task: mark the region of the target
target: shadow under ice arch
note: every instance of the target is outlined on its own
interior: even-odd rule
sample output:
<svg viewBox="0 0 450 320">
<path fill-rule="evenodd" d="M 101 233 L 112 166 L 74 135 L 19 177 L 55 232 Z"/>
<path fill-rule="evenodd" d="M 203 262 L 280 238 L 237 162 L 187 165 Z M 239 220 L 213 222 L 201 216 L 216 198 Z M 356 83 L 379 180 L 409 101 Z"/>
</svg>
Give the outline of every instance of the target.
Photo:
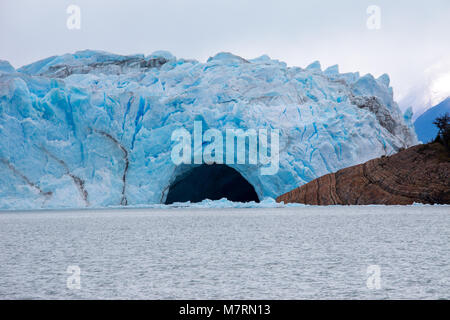
<svg viewBox="0 0 450 320">
<path fill-rule="evenodd" d="M 240 202 L 248 202 L 252 201 L 259 202 L 259 199 L 254 187 L 235 169 L 223 164 L 213 164 L 211 165 L 203 164 L 198 166 L 194 166 L 183 173 L 176 176 L 175 180 L 170 184 L 165 202 L 165 204 L 171 204 L 175 202 L 200 202 L 205 199 L 216 200 L 225 198 L 231 201 Z"/>
</svg>

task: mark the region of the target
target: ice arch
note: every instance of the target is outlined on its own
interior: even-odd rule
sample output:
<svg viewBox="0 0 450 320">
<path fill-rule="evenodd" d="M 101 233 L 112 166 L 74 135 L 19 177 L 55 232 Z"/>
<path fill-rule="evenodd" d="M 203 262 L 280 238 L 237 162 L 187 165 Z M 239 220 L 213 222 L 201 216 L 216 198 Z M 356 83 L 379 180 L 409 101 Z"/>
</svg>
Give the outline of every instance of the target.
<svg viewBox="0 0 450 320">
<path fill-rule="evenodd" d="M 259 199 L 253 186 L 236 170 L 226 165 L 218 164 L 208 165 L 204 164 L 195 167 L 178 176 L 172 184 L 170 185 L 165 203 L 170 204 L 176 202 L 200 202 L 205 199 L 218 200 L 222 198 L 226 198 L 231 201 L 242 202 L 248 202 L 252 201 L 259 202 Z"/>
</svg>

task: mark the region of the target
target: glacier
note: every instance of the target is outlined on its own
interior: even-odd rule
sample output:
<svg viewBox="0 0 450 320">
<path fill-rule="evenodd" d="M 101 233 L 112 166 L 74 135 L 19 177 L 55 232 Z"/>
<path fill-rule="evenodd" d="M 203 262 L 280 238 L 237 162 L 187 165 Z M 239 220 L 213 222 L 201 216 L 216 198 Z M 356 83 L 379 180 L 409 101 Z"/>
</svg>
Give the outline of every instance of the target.
<svg viewBox="0 0 450 320">
<path fill-rule="evenodd" d="M 260 200 L 276 197 L 325 174 L 384 155 L 388 155 L 418 143 L 409 114 L 403 115 L 393 97 L 388 75 L 375 78 L 369 74 L 362 76 L 357 73 L 340 73 L 337 65 L 323 70 L 317 61 L 305 68 L 288 67 L 286 63 L 264 56 L 248 60 L 229 53 L 219 53 L 204 62 L 177 58 L 167 51 L 158 51 L 148 55 L 119 55 L 100 51 L 86 50 L 70 54 L 50 57 L 15 70 L 7 61 L 0 61 L 0 209 L 7 210 L 23 209 L 134 206 L 164 203 L 169 187 L 179 176 L 193 167 L 185 165 L 175 166 L 170 156 L 174 142 L 170 140 L 172 132 L 180 127 L 192 131 L 194 121 L 201 121 L 204 129 L 280 129 L 279 171 L 273 176 L 262 176 L 257 165 L 231 164 L 254 188 Z"/>
</svg>

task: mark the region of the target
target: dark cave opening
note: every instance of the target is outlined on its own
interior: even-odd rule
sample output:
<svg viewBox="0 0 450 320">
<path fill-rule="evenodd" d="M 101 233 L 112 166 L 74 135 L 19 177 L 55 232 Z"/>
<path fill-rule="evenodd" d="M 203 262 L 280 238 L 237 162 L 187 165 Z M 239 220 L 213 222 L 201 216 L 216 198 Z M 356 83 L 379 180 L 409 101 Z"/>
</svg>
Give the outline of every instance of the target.
<svg viewBox="0 0 450 320">
<path fill-rule="evenodd" d="M 168 194 L 166 199 L 165 204 L 171 204 L 175 202 L 185 202 L 190 201 L 194 203 L 199 202 L 206 199 L 215 200 L 226 198 L 231 201 L 240 202 L 248 202 L 252 201 L 259 202 L 259 199 L 253 186 L 236 170 L 226 165 L 218 164 L 208 165 L 205 164 L 195 167 L 184 174 L 180 175 L 169 188 Z"/>
</svg>

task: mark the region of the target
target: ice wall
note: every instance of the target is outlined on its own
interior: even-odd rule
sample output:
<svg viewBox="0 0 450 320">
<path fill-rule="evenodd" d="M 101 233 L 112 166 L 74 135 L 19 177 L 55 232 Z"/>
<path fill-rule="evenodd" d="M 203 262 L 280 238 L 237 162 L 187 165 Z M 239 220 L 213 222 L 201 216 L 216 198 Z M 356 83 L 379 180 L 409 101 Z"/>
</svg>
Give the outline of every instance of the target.
<svg viewBox="0 0 450 320">
<path fill-rule="evenodd" d="M 170 141 L 173 130 L 183 127 L 192 132 L 194 120 L 202 121 L 204 130 L 233 128 L 250 129 L 275 128 L 280 130 L 280 168 L 275 176 L 262 176 L 257 165 L 233 165 L 254 187 L 259 197 L 275 197 L 324 174 L 380 156 L 394 153 L 401 148 L 416 144 L 417 140 L 410 123 L 406 123 L 393 97 L 387 74 L 376 79 L 370 75 L 360 77 L 358 73 L 340 74 L 336 65 L 323 71 L 317 61 L 306 68 L 288 67 L 285 63 L 263 56 L 249 61 L 228 53 L 220 53 L 203 63 L 191 60 L 177 59 L 167 52 L 156 52 L 151 55 L 122 56 L 98 51 L 81 51 L 74 54 L 51 57 L 16 70 L 3 60 L 0 65 L 0 209 L 26 209 L 156 204 L 163 202 L 170 184 L 184 169 L 173 164 L 170 155 L 174 142 Z"/>
</svg>

